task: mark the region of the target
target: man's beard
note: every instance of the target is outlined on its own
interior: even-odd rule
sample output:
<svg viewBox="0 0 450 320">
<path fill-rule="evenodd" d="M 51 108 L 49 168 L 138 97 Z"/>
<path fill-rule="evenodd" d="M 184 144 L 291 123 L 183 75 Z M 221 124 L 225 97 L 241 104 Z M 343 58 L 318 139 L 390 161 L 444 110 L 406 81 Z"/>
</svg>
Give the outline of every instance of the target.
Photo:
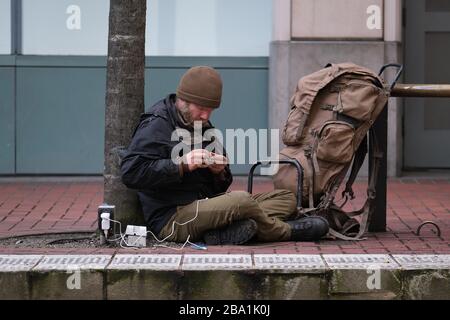
<svg viewBox="0 0 450 320">
<path fill-rule="evenodd" d="M 193 125 L 194 122 L 192 118 L 191 112 L 190 112 L 188 104 L 182 104 L 179 108 L 180 113 L 183 118 L 184 122 L 185 122 L 190 125 Z"/>
<path fill-rule="evenodd" d="M 189 104 L 186 103 L 186 104 L 181 105 L 179 108 L 179 112 L 181 116 L 184 123 L 192 127 L 194 126 L 195 122 L 197 122 L 201 123 L 202 127 L 207 126 L 208 126 L 208 120 L 203 121 L 198 119 L 196 120 L 193 119 L 191 112 L 189 108 Z"/>
</svg>

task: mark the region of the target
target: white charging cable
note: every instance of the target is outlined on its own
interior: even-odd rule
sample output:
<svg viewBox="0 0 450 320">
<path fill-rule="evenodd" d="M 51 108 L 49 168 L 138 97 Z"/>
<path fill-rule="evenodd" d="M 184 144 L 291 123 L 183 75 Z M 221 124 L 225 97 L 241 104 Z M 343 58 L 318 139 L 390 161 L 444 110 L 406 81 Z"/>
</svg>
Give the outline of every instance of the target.
<svg viewBox="0 0 450 320">
<path fill-rule="evenodd" d="M 163 239 L 159 240 L 153 233 L 153 232 L 149 231 L 147 232 L 151 233 L 155 240 L 160 243 L 164 242 L 168 239 L 174 234 L 175 228 L 175 224 L 180 225 L 180 226 L 185 225 L 197 219 L 198 216 L 199 206 L 200 201 L 204 201 L 209 199 L 207 198 L 198 200 L 197 199 L 196 212 L 195 216 L 191 219 L 181 223 L 176 221 L 172 222 L 171 233 Z M 189 241 L 191 235 L 188 235 L 188 236 L 185 242 L 181 248 L 177 249 L 178 248 L 172 248 L 161 244 L 157 244 L 154 246 L 161 247 L 170 248 L 176 250 L 182 250 L 185 246 L 188 243 L 197 248 L 202 250 L 206 250 L 207 248 L 203 246 L 198 245 Z"/>
<path fill-rule="evenodd" d="M 136 249 L 139 249 L 134 246 L 136 243 L 142 236 L 137 237 L 133 243 L 128 243 L 125 238 L 125 234 L 122 234 L 121 230 L 122 230 L 120 221 L 110 219 L 110 214 L 107 212 L 101 213 L 102 223 L 101 225 L 107 241 L 112 242 L 120 241 L 119 245 L 123 248 L 127 248 L 132 247 Z M 163 239 L 158 239 L 151 230 L 147 231 L 147 235 L 149 232 L 154 238 L 157 242 L 161 243 L 166 241 L 174 234 L 175 228 L 175 224 L 182 226 L 187 224 L 193 221 L 198 217 L 199 205 L 200 201 L 208 200 L 208 198 L 197 200 L 196 211 L 195 216 L 191 219 L 185 222 L 180 223 L 175 220 L 172 224 L 171 233 Z M 188 235 L 187 239 L 183 244 L 181 248 L 176 248 L 170 247 L 166 245 L 160 244 L 155 244 L 154 247 L 162 247 L 167 248 L 178 251 L 182 250 L 188 243 L 197 248 L 203 250 L 207 250 L 207 248 L 191 242 L 189 240 L 191 235 Z M 107 239 L 108 231 L 110 228 L 110 222 L 118 223 L 120 235 L 115 239 Z M 124 247 L 122 243 L 126 243 L 127 247 Z"/>
</svg>

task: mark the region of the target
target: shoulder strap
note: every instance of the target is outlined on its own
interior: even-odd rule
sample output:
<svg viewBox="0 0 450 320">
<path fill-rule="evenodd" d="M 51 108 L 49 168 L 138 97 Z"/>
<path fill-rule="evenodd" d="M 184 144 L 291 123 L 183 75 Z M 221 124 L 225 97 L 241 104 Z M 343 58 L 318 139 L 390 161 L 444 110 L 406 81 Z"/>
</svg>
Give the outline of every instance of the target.
<svg viewBox="0 0 450 320">
<path fill-rule="evenodd" d="M 374 132 L 373 128 L 370 128 L 369 133 L 372 142 L 369 147 L 373 150 L 372 155 L 373 155 L 370 159 L 372 163 L 370 175 L 368 183 L 367 198 L 362 208 L 359 210 L 351 212 L 345 212 L 350 217 L 361 215 L 360 228 L 358 233 L 356 236 L 352 237 L 347 236 L 330 228 L 330 234 L 335 237 L 339 239 L 346 240 L 363 240 L 362 236 L 366 233 L 370 222 L 370 220 L 375 208 L 375 204 L 376 192 L 375 188 L 378 176 L 378 173 L 383 155 L 379 146 L 377 138 Z"/>
<path fill-rule="evenodd" d="M 363 140 L 360 144 L 355 154 L 350 174 L 346 183 L 345 189 L 342 193 L 342 197 L 345 197 L 346 195 L 350 196 L 350 199 L 354 199 L 354 193 L 352 187 L 355 180 L 364 162 L 367 152 L 367 136 L 366 134 Z"/>
<path fill-rule="evenodd" d="M 362 209 L 358 211 L 362 213 L 360 225 L 360 230 L 357 237 L 361 237 L 367 230 L 373 213 L 375 208 L 375 204 L 376 192 L 375 188 L 376 186 L 378 175 L 379 170 L 383 156 L 383 154 L 380 148 L 378 140 L 374 131 L 373 126 L 369 131 L 370 137 L 372 142 L 370 146 L 372 150 L 372 156 L 370 160 L 372 163 L 368 186 L 367 193 L 367 198 L 365 203 Z"/>
</svg>

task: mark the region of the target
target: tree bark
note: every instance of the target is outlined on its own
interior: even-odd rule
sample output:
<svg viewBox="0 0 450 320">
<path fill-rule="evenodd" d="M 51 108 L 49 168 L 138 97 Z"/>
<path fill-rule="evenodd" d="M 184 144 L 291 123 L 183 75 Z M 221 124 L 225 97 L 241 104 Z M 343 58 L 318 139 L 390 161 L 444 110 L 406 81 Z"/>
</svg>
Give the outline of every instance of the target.
<svg viewBox="0 0 450 320">
<path fill-rule="evenodd" d="M 110 0 L 107 70 L 105 121 L 104 168 L 104 202 L 116 206 L 115 213 L 115 219 L 121 222 L 123 229 L 128 224 L 141 224 L 143 220 L 140 206 L 136 192 L 128 189 L 122 184 L 120 176 L 120 151 L 127 147 L 130 142 L 133 131 L 139 120 L 140 114 L 144 112 L 144 86 L 145 52 L 146 0 Z"/>
</svg>

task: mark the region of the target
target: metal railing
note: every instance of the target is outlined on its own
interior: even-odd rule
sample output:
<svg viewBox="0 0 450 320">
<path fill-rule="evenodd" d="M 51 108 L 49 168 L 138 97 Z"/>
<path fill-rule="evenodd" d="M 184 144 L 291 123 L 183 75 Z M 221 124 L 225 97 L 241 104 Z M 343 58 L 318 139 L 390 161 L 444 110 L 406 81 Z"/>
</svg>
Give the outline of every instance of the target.
<svg viewBox="0 0 450 320">
<path fill-rule="evenodd" d="M 394 97 L 450 97 L 450 84 L 396 84 L 391 91 L 391 96 Z"/>
<path fill-rule="evenodd" d="M 375 210 L 369 225 L 369 231 L 376 232 L 386 231 L 386 199 L 387 177 L 387 127 L 388 115 L 387 108 L 384 109 L 374 124 L 374 130 L 380 144 L 383 154 L 383 158 L 381 162 L 377 181 L 376 190 L 377 196 L 375 204 Z M 391 87 L 391 97 L 450 97 L 450 84 L 396 84 L 395 80 Z M 421 225 L 418 230 L 417 235 L 420 231 Z M 438 235 L 440 234 L 438 227 Z"/>
</svg>

